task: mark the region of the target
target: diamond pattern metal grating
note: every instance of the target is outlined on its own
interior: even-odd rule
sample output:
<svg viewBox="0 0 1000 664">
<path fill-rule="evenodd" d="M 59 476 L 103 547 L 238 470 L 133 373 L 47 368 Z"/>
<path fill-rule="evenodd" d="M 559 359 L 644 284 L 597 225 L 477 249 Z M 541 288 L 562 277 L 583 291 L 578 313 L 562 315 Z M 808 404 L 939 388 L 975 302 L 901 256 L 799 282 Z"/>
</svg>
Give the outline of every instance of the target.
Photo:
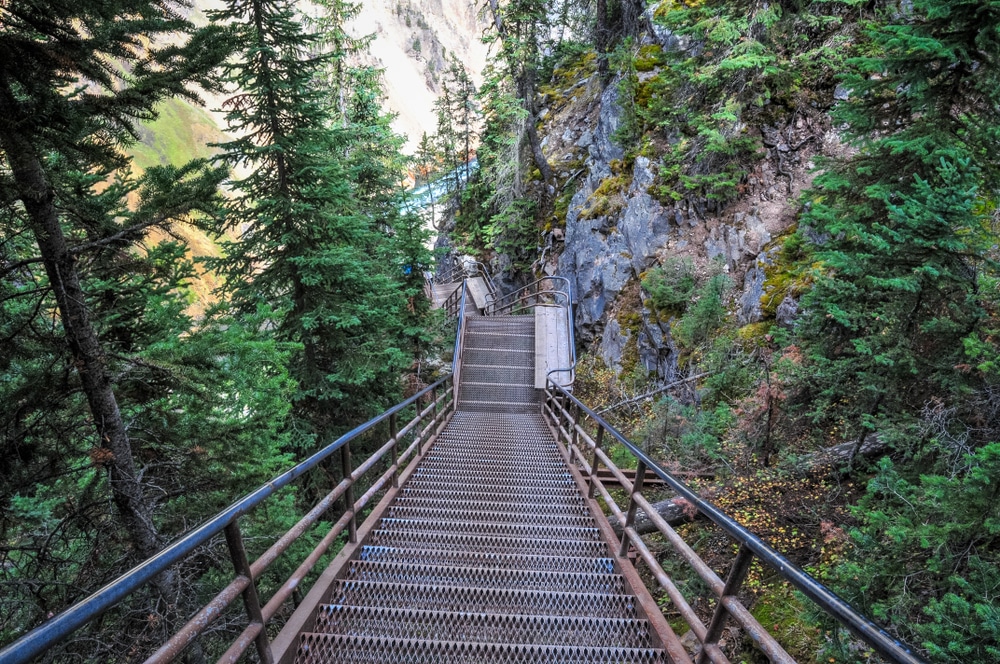
<svg viewBox="0 0 1000 664">
<path fill-rule="evenodd" d="M 316 634 L 306 634 L 300 646 L 298 663 L 305 664 L 332 662 L 355 663 L 405 662 L 409 664 L 543 664 L 657 664 L 664 661 L 661 651 L 649 649 L 599 648 L 541 645 L 464 643 Z"/>
<path fill-rule="evenodd" d="M 458 409 L 358 551 L 330 589 L 328 603 L 320 607 L 311 632 L 301 635 L 295 662 L 299 664 L 402 662 L 425 663 L 656 663 L 668 661 L 653 645 L 650 631 L 555 444 L 541 416 L 534 386 L 534 316 L 468 318 Z"/>
</svg>

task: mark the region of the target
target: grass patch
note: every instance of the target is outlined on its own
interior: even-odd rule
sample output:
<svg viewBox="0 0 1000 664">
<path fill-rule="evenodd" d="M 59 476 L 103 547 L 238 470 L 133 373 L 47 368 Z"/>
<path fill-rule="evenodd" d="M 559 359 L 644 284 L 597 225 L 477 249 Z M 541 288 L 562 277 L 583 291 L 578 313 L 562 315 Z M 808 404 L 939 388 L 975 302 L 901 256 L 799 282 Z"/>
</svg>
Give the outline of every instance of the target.
<svg viewBox="0 0 1000 664">
<path fill-rule="evenodd" d="M 140 141 L 131 147 L 129 152 L 133 157 L 135 166 L 142 171 L 156 165 L 180 166 L 193 159 L 210 157 L 218 153 L 218 149 L 209 147 L 209 143 L 228 141 L 228 137 L 218 128 L 213 118 L 204 110 L 185 100 L 171 98 L 158 108 L 159 118 L 140 127 Z"/>
</svg>

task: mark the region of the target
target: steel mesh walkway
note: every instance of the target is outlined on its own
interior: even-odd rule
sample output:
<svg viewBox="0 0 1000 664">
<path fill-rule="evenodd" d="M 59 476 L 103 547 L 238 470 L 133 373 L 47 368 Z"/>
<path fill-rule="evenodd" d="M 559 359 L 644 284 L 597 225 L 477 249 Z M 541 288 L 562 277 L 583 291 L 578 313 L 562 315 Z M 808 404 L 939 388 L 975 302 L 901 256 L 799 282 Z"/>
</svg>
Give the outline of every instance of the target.
<svg viewBox="0 0 1000 664">
<path fill-rule="evenodd" d="M 541 414 L 533 385 L 534 319 L 531 315 L 468 319 L 458 409 L 330 591 L 328 602 L 320 607 L 311 631 L 301 635 L 295 661 L 301 664 L 347 662 L 505 663 L 510 662 L 666 662 L 633 591 L 603 537 Z"/>
</svg>

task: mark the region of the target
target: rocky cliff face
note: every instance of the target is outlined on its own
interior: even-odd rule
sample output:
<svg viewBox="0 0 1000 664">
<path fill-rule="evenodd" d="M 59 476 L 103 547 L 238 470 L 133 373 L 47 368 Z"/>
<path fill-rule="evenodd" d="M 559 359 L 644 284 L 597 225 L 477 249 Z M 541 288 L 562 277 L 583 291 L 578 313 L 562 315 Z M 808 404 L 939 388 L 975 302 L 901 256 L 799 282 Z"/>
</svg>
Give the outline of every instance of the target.
<svg viewBox="0 0 1000 664">
<path fill-rule="evenodd" d="M 465 65 L 478 87 L 487 56 L 487 48 L 480 39 L 486 25 L 479 19 L 476 3 L 466 0 L 390 0 L 363 3 L 361 13 L 352 26 L 356 35 L 374 35 L 370 56 L 373 62 L 385 70 L 384 79 L 389 109 L 397 115 L 393 128 L 408 137 L 408 151 L 412 151 L 423 133 L 432 134 L 437 126 L 433 105 L 441 91 L 440 84 L 442 74 L 452 54 Z"/>
<path fill-rule="evenodd" d="M 656 157 L 637 156 L 629 168 L 621 162 L 626 154 L 613 138 L 622 117 L 616 80 L 603 87 L 596 73 L 583 73 L 562 96 L 546 95 L 543 113 L 546 156 L 566 180 L 562 194 L 569 197 L 565 228 L 554 228 L 549 235 L 553 250 L 543 269 L 571 278 L 577 298 L 577 337 L 601 357 L 608 366 L 621 371 L 626 347 L 633 341 L 642 367 L 662 381 L 674 380 L 677 369 L 676 349 L 671 341 L 669 320 L 660 320 L 647 305 L 648 295 L 636 284 L 645 271 L 672 256 L 689 258 L 702 273 L 716 260 L 733 281 L 737 292 L 730 305 L 740 325 L 758 322 L 762 317 L 762 302 L 775 309 L 766 281 L 766 268 L 772 263 L 773 241 L 795 224 L 798 194 L 810 184 L 814 156 L 818 153 L 832 154 L 842 149 L 821 111 L 794 116 L 780 126 L 754 127 L 766 152 L 755 171 L 747 174 L 743 193 L 736 201 L 721 208 L 705 198 L 688 197 L 664 202 L 650 193 L 660 167 Z M 647 44 L 658 43 L 664 50 L 698 48 L 660 29 L 645 38 Z M 788 323 L 794 316 L 797 304 L 788 297 L 777 305 L 777 319 Z"/>
</svg>

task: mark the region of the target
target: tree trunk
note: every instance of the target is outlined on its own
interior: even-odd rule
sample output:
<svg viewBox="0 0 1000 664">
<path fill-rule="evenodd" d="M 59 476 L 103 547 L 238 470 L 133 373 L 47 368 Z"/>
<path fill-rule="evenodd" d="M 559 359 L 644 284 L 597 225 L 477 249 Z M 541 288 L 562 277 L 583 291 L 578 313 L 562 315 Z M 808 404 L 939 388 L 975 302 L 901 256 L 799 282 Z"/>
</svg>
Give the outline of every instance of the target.
<svg viewBox="0 0 1000 664">
<path fill-rule="evenodd" d="M 510 36 L 502 19 L 497 0 L 489 0 L 495 26 L 504 50 L 508 55 L 508 64 L 523 106 L 527 113 L 526 131 L 533 160 L 538 168 L 546 186 L 543 198 L 546 203 L 550 197 L 548 187 L 554 185 L 554 178 L 552 170 L 544 155 L 537 130 L 537 110 L 535 102 L 536 91 L 534 78 L 527 63 L 516 63 L 511 55 L 516 50 L 510 42 Z"/>
<path fill-rule="evenodd" d="M 596 12 L 595 35 L 595 47 L 597 52 L 598 60 L 599 74 L 602 81 L 607 81 L 609 72 L 608 52 L 609 40 L 609 28 L 608 21 L 607 0 L 597 0 Z"/>
<path fill-rule="evenodd" d="M 4 123 L 0 131 L 0 146 L 4 150 L 44 264 L 58 307 L 67 342 L 90 409 L 101 445 L 108 453 L 104 461 L 109 472 L 112 494 L 122 522 L 138 555 L 143 559 L 157 553 L 160 543 L 158 533 L 152 521 L 152 507 L 145 497 L 137 472 L 127 431 L 113 390 L 104 352 L 87 310 L 86 300 L 74 259 L 62 230 L 54 203 L 55 192 L 31 143 L 16 131 L 13 124 Z M 6 118 L 16 117 L 9 91 L 3 89 L 0 93 L 0 112 Z"/>
<path fill-rule="evenodd" d="M 886 450 L 888 446 L 878 434 L 871 433 L 861 436 L 860 441 L 851 441 L 800 457 L 794 464 L 794 469 L 801 474 L 807 474 L 813 472 L 822 467 L 840 467 L 849 465 L 857 456 L 870 457 L 880 454 Z"/>
<path fill-rule="evenodd" d="M 554 177 L 552 169 L 544 155 L 537 129 L 537 121 L 538 113 L 535 101 L 536 93 L 534 77 L 531 73 L 525 70 L 522 75 L 523 79 L 522 88 L 522 101 L 528 113 L 527 122 L 527 134 L 533 159 L 539 170 L 546 187 L 544 198 L 548 201 L 549 195 L 548 187 L 554 186 Z"/>
</svg>

